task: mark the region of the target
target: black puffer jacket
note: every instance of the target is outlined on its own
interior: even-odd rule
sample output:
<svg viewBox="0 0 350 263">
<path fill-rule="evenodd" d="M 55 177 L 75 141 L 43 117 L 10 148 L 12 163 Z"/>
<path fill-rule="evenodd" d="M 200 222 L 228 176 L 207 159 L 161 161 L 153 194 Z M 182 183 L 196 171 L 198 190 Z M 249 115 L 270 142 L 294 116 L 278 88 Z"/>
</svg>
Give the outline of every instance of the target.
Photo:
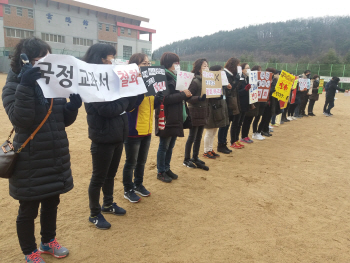
<svg viewBox="0 0 350 263">
<path fill-rule="evenodd" d="M 180 91 L 176 90 L 176 82 L 174 78 L 166 71 L 167 84 L 167 88 L 170 94 L 165 96 L 163 104 L 164 104 L 165 126 L 165 130 L 159 130 L 159 114 L 160 110 L 156 108 L 155 115 L 155 132 L 156 136 L 165 137 L 172 137 L 176 136 L 180 137 L 184 137 L 184 131 L 183 133 L 184 126 L 183 115 L 184 101 L 188 99 L 185 93 Z"/>
<path fill-rule="evenodd" d="M 52 112 L 48 119 L 36 135 L 19 154 L 13 176 L 9 180 L 10 195 L 16 199 L 26 201 L 39 200 L 70 191 L 73 187 L 73 180 L 70 167 L 70 158 L 67 135 L 65 131 L 65 127 L 69 126 L 75 121 L 78 111 L 71 111 L 66 108 L 66 99 L 54 99 Z M 6 84 L 3 89 L 2 97 L 3 105 L 16 132 L 13 143 L 16 150 L 20 147 L 38 126 L 47 114 L 49 108 L 49 104 L 43 105 L 39 104 L 39 100 L 35 97 L 34 88 L 20 85 L 16 74 L 10 71 L 7 78 Z"/>
<path fill-rule="evenodd" d="M 98 143 L 114 143 L 123 142 L 128 136 L 128 118 L 125 112 L 129 110 L 134 104 L 130 105 L 128 98 L 122 98 L 114 101 L 108 102 L 85 103 L 85 107 L 87 114 L 88 129 L 89 137 L 93 142 Z"/>
</svg>

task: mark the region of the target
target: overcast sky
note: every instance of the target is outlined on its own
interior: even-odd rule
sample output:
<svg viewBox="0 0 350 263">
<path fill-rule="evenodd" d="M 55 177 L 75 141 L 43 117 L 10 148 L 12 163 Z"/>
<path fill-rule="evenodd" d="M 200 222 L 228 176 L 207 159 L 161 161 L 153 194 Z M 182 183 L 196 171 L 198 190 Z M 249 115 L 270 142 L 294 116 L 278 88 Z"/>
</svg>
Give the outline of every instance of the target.
<svg viewBox="0 0 350 263">
<path fill-rule="evenodd" d="M 218 1 L 178 0 L 180 1 L 150 0 L 146 1 L 136 0 L 123 1 L 113 0 L 78 0 L 82 2 L 143 17 L 150 18 L 150 23 L 142 22 L 140 26 L 148 28 L 154 29 L 158 32 L 153 35 L 153 50 L 175 41 L 190 38 L 196 36 L 202 36 L 211 34 L 221 30 L 231 30 L 245 26 L 272 22 L 285 21 L 300 18 L 304 18 L 330 16 L 345 16 L 350 14 L 350 0 L 341 0 L 325 1 L 313 0 L 273 1 L 263 1 L 259 0 L 241 1 L 230 1 L 224 0 Z"/>
</svg>

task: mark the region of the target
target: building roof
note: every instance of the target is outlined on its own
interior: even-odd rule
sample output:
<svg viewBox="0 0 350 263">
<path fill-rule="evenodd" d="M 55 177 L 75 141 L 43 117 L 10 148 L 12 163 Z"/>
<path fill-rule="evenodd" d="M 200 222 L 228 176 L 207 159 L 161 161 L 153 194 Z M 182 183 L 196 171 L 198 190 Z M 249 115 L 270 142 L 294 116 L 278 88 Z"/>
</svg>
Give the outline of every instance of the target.
<svg viewBox="0 0 350 263">
<path fill-rule="evenodd" d="M 87 9 L 103 13 L 108 13 L 106 14 L 114 15 L 131 19 L 147 22 L 149 22 L 149 19 L 147 18 L 137 16 L 121 12 L 109 9 L 96 6 L 72 0 L 54 0 L 49 2 L 56 2 L 69 5 Z"/>
</svg>

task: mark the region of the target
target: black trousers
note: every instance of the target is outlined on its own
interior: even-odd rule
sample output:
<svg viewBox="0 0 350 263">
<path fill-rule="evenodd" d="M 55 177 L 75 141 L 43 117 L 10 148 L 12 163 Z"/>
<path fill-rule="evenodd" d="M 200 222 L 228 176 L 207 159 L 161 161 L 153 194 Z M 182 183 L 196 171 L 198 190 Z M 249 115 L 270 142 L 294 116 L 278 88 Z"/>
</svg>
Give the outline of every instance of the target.
<svg viewBox="0 0 350 263">
<path fill-rule="evenodd" d="M 310 98 L 308 107 L 308 111 L 309 115 L 310 113 L 314 113 L 313 112 L 314 105 L 316 101 L 315 100 L 311 100 Z"/>
<path fill-rule="evenodd" d="M 254 118 L 253 116 L 245 116 L 242 127 L 242 138 L 244 138 L 248 137 L 250 128 Z"/>
<path fill-rule="evenodd" d="M 19 205 L 20 204 L 17 218 L 16 223 L 18 239 L 19 239 L 20 246 L 24 255 L 28 255 L 38 248 L 35 239 L 35 226 L 34 221 L 38 214 L 39 205 L 41 204 L 40 215 L 41 233 L 41 242 L 46 243 L 50 242 L 50 240 L 55 238 L 56 234 L 57 209 L 60 202 L 60 195 L 56 195 L 42 200 L 28 201 L 19 201 Z"/>
<path fill-rule="evenodd" d="M 240 112 L 242 113 L 233 116 L 233 119 L 231 127 L 231 144 L 239 140 L 239 136 L 245 115 L 245 112 Z"/>
<path fill-rule="evenodd" d="M 204 130 L 204 126 L 195 126 L 190 129 L 189 134 L 185 147 L 185 160 L 189 160 L 191 155 L 191 150 L 193 144 L 193 153 L 192 155 L 194 159 L 198 158 L 199 152 L 202 136 Z"/>
<path fill-rule="evenodd" d="M 330 114 L 330 110 L 334 107 L 334 97 L 332 98 L 328 98 L 326 97 L 324 108 L 324 112 Z"/>
<path fill-rule="evenodd" d="M 269 125 L 272 115 L 271 108 L 269 104 L 268 106 L 266 106 L 264 113 L 262 117 L 262 119 L 259 125 L 258 130 L 259 133 L 264 132 L 269 132 Z"/>
<path fill-rule="evenodd" d="M 293 116 L 294 114 L 295 109 L 297 105 L 298 104 L 293 103 L 295 104 L 290 104 L 288 111 L 288 116 Z"/>
<path fill-rule="evenodd" d="M 309 97 L 307 92 L 302 92 L 301 94 L 301 98 L 300 111 L 299 109 L 300 114 L 305 114 L 305 111 L 308 100 L 308 96 Z"/>
<path fill-rule="evenodd" d="M 282 120 L 285 120 L 287 118 L 287 114 L 290 106 L 290 104 L 289 102 L 286 108 L 285 108 L 282 114 Z"/>
<path fill-rule="evenodd" d="M 91 147 L 92 160 L 93 170 L 91 179 L 88 191 L 89 195 L 89 204 L 91 212 L 91 216 L 97 216 L 101 211 L 100 202 L 99 204 L 100 195 L 101 187 L 104 195 L 103 198 L 103 206 L 107 207 L 113 204 L 114 179 L 116 175 L 121 157 L 123 149 L 123 142 L 112 144 L 106 144 L 96 143 L 92 142 Z"/>
<path fill-rule="evenodd" d="M 261 118 L 261 115 L 256 115 L 258 116 L 255 116 L 253 123 L 253 133 L 259 132 L 258 131 L 258 125 Z"/>
</svg>

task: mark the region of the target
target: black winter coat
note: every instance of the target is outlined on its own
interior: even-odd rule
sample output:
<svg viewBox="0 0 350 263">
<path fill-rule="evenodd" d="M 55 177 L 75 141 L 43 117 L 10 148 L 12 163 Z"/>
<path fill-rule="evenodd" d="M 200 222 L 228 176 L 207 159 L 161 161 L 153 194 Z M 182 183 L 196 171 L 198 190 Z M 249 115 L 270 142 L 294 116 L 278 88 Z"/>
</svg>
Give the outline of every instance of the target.
<svg viewBox="0 0 350 263">
<path fill-rule="evenodd" d="M 93 142 L 98 143 L 117 143 L 123 142 L 128 136 L 128 118 L 125 112 L 130 110 L 134 106 L 136 99 L 130 103 L 128 98 L 122 98 L 114 101 L 108 102 L 85 103 L 85 107 L 87 114 L 88 129 L 89 137 Z"/>
<path fill-rule="evenodd" d="M 187 100 L 186 93 L 176 90 L 176 82 L 174 78 L 166 71 L 167 84 L 167 88 L 169 91 L 169 95 L 165 96 L 163 104 L 164 104 L 165 126 L 165 130 L 159 130 L 158 126 L 159 120 L 159 109 L 156 109 L 155 114 L 155 135 L 162 137 L 172 137 L 176 136 L 180 137 L 184 137 L 183 126 L 184 121 L 183 120 L 183 106 L 184 100 Z"/>
<path fill-rule="evenodd" d="M 229 116 L 236 115 L 240 114 L 240 102 L 238 94 L 238 87 L 240 83 L 241 82 L 239 77 L 235 76 L 230 72 L 226 69 L 225 70 L 225 71 L 228 81 L 231 85 L 233 89 L 229 89 L 226 87 L 224 87 L 224 93 L 226 97 L 227 106 L 228 108 L 228 112 Z"/>
<path fill-rule="evenodd" d="M 328 87 L 326 89 L 326 98 L 330 99 L 334 99 L 335 98 L 336 90 L 340 91 L 345 92 L 345 89 L 342 89 L 338 87 L 338 83 L 332 80 L 329 83 Z"/>
<path fill-rule="evenodd" d="M 246 91 L 245 88 L 249 83 L 249 77 L 244 77 L 244 80 L 240 81 L 240 83 L 238 87 L 238 92 L 240 104 L 240 108 L 241 112 L 248 112 L 249 110 L 249 91 Z"/>
<path fill-rule="evenodd" d="M 68 192 L 73 188 L 73 180 L 70 167 L 70 158 L 67 135 L 65 131 L 65 127 L 69 126 L 75 121 L 78 111 L 71 111 L 66 108 L 66 99 L 54 99 L 52 113 L 42 127 L 35 136 L 19 154 L 13 175 L 9 180 L 10 195 L 16 199 L 25 201 L 40 200 L 56 195 Z M 39 104 L 39 100 L 35 97 L 34 88 L 20 85 L 17 76 L 14 72 L 10 71 L 7 78 L 6 84 L 3 89 L 2 96 L 3 105 L 16 132 L 13 143 L 16 150 L 23 144 L 42 121 L 48 112 L 49 104 L 43 105 Z"/>
</svg>

